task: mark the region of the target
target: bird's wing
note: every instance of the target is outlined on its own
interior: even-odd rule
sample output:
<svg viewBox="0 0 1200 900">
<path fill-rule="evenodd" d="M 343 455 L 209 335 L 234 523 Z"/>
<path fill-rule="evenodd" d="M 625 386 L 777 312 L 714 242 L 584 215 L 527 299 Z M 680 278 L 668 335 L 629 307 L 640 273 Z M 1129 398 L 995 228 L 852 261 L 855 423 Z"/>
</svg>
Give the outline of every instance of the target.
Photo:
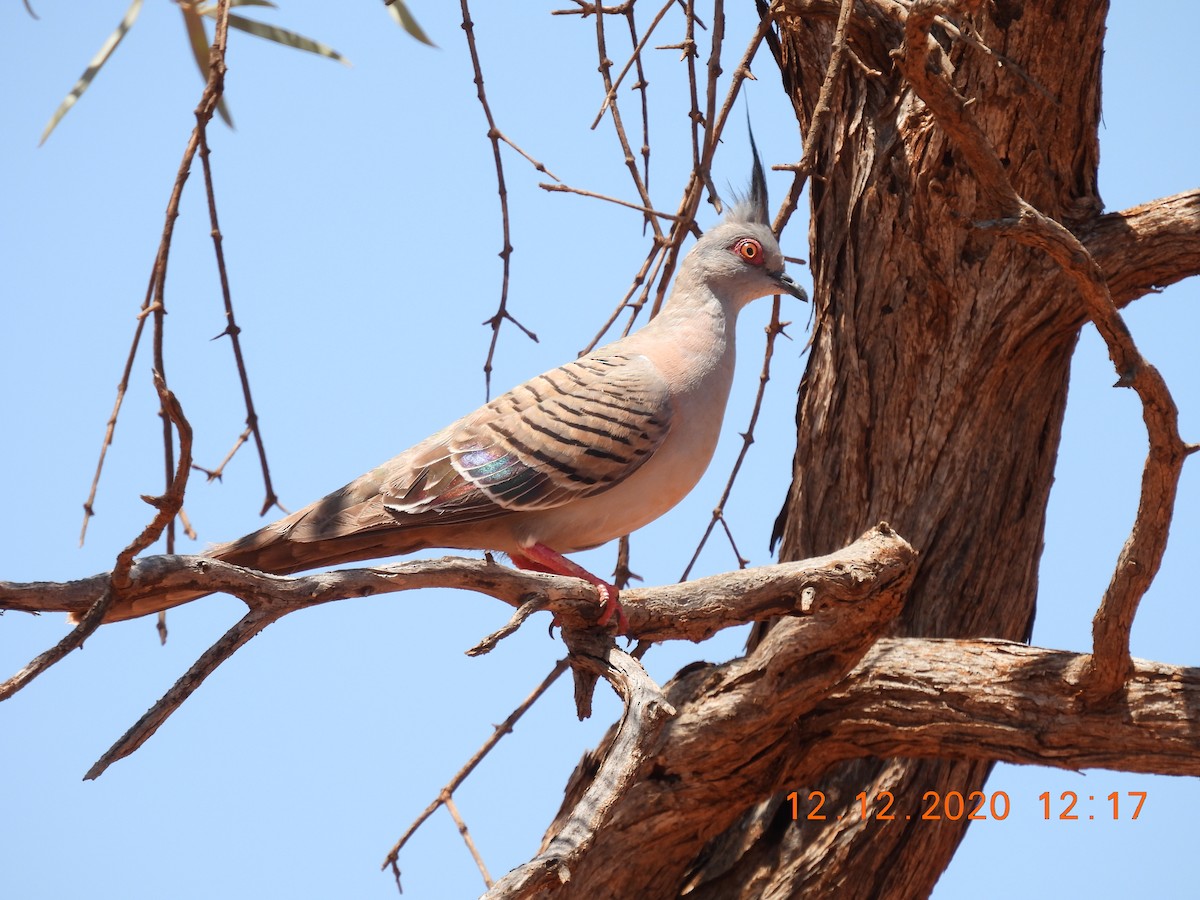
<svg viewBox="0 0 1200 900">
<path fill-rule="evenodd" d="M 660 448 L 670 429 L 672 407 L 667 383 L 645 357 L 610 352 L 577 360 L 526 382 L 455 424 L 405 462 L 405 470 L 386 480 L 382 493 L 384 509 L 409 524 L 448 524 L 490 518 L 510 511 L 548 510 L 606 490 L 631 475 Z"/>
</svg>

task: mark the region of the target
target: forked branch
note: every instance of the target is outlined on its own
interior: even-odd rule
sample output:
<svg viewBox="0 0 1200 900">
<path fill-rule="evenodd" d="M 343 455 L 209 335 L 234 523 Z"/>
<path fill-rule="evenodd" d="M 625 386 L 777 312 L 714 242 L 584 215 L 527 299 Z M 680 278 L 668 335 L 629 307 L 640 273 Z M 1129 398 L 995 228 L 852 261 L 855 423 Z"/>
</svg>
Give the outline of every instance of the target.
<svg viewBox="0 0 1200 900">
<path fill-rule="evenodd" d="M 1105 341 L 1118 375 L 1117 387 L 1132 387 L 1141 399 L 1150 448 L 1144 468 L 1137 516 L 1093 623 L 1093 655 L 1085 682 L 1087 695 L 1098 701 L 1114 696 L 1133 669 L 1129 651 L 1129 635 L 1138 604 L 1155 577 L 1164 554 L 1183 462 L 1190 451 L 1179 435 L 1177 409 L 1161 374 L 1141 356 L 1127 327 L 1114 304 L 1103 273 L 1084 245 L 1065 227 L 1034 208 L 1016 192 L 997 153 L 976 120 L 970 104 L 958 93 L 936 63 L 943 59 L 941 48 L 928 32 L 936 17 L 976 9 L 981 0 L 916 0 L 908 10 L 903 50 L 896 54 L 897 65 L 972 169 L 987 203 L 996 211 L 992 220 L 976 223 L 1048 254 L 1076 286 L 1087 315 Z"/>
</svg>

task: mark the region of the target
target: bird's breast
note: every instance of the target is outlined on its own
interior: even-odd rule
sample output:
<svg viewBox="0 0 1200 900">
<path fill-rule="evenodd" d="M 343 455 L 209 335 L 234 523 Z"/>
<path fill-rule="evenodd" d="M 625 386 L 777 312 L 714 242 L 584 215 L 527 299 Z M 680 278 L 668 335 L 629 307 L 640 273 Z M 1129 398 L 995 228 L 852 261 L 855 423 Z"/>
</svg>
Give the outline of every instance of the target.
<svg viewBox="0 0 1200 900">
<path fill-rule="evenodd" d="M 672 398 L 671 428 L 666 438 L 651 457 L 627 478 L 605 491 L 556 508 L 529 514 L 517 525 L 517 541 L 524 546 L 538 542 L 565 553 L 594 547 L 630 533 L 666 513 L 689 493 L 706 471 L 719 439 L 732 373 L 731 361 L 729 366 L 715 365 L 690 382 L 677 380 L 681 388 Z"/>
</svg>

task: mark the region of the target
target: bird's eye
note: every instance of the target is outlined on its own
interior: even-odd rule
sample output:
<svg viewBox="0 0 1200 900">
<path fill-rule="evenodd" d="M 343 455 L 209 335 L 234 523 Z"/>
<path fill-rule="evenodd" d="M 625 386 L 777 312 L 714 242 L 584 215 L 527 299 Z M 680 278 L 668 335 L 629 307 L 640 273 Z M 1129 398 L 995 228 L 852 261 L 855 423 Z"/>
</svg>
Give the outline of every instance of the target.
<svg viewBox="0 0 1200 900">
<path fill-rule="evenodd" d="M 742 260 L 752 265 L 759 266 L 763 265 L 765 261 L 765 254 L 762 246 L 760 242 L 752 238 L 742 238 L 734 245 L 733 250 Z"/>
</svg>

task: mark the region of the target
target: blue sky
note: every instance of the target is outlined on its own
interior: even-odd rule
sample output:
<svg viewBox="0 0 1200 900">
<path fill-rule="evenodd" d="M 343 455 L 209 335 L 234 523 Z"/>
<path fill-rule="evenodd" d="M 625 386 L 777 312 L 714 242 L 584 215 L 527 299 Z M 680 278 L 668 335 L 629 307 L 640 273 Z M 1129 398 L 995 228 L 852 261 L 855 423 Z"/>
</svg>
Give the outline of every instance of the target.
<svg viewBox="0 0 1200 900">
<path fill-rule="evenodd" d="M 159 647 L 151 619 L 109 627 L 0 709 L 1 870 L 7 897 L 394 897 L 378 865 L 397 836 L 563 652 L 537 622 L 474 661 L 462 652 L 507 619 L 507 608 L 484 597 L 446 591 L 393 595 L 306 611 L 272 626 L 221 668 L 143 748 L 91 784 L 79 780 L 88 767 L 240 614 L 239 602 L 216 597 L 170 613 L 171 641 Z M 491 155 L 455 8 L 449 3 L 414 9 L 440 50 L 417 45 L 366 0 L 338 7 L 295 3 L 257 15 L 330 43 L 352 60 L 352 69 L 234 33 L 227 90 L 237 129 L 211 128 L 221 221 L 238 319 L 278 494 L 291 509 L 345 482 L 482 402 L 488 319 L 499 301 L 501 236 Z M 35 22 L 15 3 L 2 10 L 6 126 L 0 139 L 0 254 L 7 339 L 0 360 L 7 439 L 0 446 L 1 578 L 64 579 L 100 572 L 149 518 L 139 495 L 161 490 L 159 430 L 146 355 L 139 358 L 84 548 L 76 547 L 82 508 L 201 85 L 174 4 L 153 0 L 88 93 L 39 150 L 41 127 L 124 12 L 124 3 L 38 3 Z M 987 787 L 1011 795 L 1013 815 L 973 827 L 935 897 L 1178 892 L 1191 857 L 1197 781 L 1000 765 Z M 1103 346 L 1089 326 L 1080 340 L 1046 540 L 1035 644 L 1085 651 L 1093 613 L 1133 517 L 1146 440 L 1135 395 L 1117 389 Z M 625 292 L 646 251 L 636 212 L 536 188 L 544 176 L 505 153 L 515 252 L 509 307 L 541 340 L 503 331 L 493 380 L 500 390 L 573 357 Z M 491 104 L 500 128 L 571 186 L 634 199 L 610 126 L 587 130 L 601 101 L 591 21 L 477 3 L 473 12 Z M 1109 21 L 1100 189 L 1109 210 L 1194 187 L 1200 179 L 1190 40 L 1200 27 L 1200 7 L 1176 0 L 1145 21 L 1128 0 L 1118 0 Z M 532 855 L 575 763 L 620 711 L 615 696 L 601 688 L 592 721 L 577 723 L 565 679 L 517 726 L 456 797 L 494 877 Z M 225 455 L 244 419 L 227 342 L 208 340 L 224 326 L 198 171 L 188 185 L 171 260 L 168 375 L 196 430 L 196 460 L 211 467 Z M 756 564 L 768 563 L 767 536 L 789 479 L 808 307 L 785 306 L 793 341 L 780 341 L 758 438 L 728 510 L 740 548 Z M 722 445 L 706 479 L 681 506 L 634 537 L 632 566 L 651 584 L 678 580 L 719 495 L 750 412 L 770 303 L 763 300 L 742 313 L 739 370 Z M 1200 624 L 1191 566 L 1200 532 L 1200 474 L 1185 470 L 1168 557 L 1133 629 L 1136 656 L 1194 666 Z M 1141 349 L 1173 386 L 1185 439 L 1200 437 L 1200 373 L 1195 363 L 1200 291 L 1193 281 L 1136 302 L 1126 314 Z M 677 51 L 651 53 L 652 194 L 658 207 L 674 211 L 690 160 Z M 448 817 L 437 813 L 401 855 L 407 897 L 474 896 L 482 884 Z M 262 492 L 254 457 L 244 450 L 219 485 L 193 478 L 186 506 L 203 545 L 257 528 Z M 797 160 L 801 141 L 772 63 L 763 53 L 747 91 L 759 145 L 768 164 Z M 1149 792 L 1139 821 L 1041 821 L 1039 793 L 1104 796 L 1114 790 Z M 8 615 L 0 623 L 0 665 L 11 673 L 65 633 L 61 618 Z M 740 652 L 741 629 L 703 645 L 655 647 L 646 664 L 659 681 L 694 659 L 721 660 Z M 745 185 L 750 155 L 737 126 L 716 161 L 717 187 Z M 737 564 L 723 539 L 713 538 L 695 574 L 723 571 Z M 729 49 L 739 55 L 752 29 L 744 3 L 729 14 Z M 797 216 L 782 240 L 787 254 L 806 258 L 806 222 Z M 580 556 L 595 572 L 611 570 L 611 546 Z M 611 28 L 610 56 L 624 62 L 620 28 Z M 788 177 L 771 174 L 772 197 L 782 198 Z M 678 40 L 675 24 L 655 44 Z"/>
</svg>

